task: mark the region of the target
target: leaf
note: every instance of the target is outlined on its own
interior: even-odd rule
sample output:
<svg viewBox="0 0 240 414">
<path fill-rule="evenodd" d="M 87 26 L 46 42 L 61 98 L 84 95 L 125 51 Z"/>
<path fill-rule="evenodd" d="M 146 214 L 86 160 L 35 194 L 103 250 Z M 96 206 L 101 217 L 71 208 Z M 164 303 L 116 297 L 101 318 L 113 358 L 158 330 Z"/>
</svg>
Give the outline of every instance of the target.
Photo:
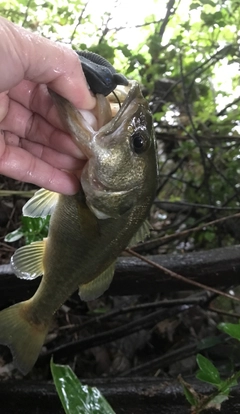
<svg viewBox="0 0 240 414">
<path fill-rule="evenodd" d="M 219 373 L 217 369 L 212 363 L 212 362 L 200 354 L 198 354 L 197 357 L 197 362 L 200 369 L 201 370 L 197 373 L 196 377 L 201 380 L 212 384 L 217 386 L 218 385 L 222 383 Z"/>
<path fill-rule="evenodd" d="M 218 325 L 218 329 L 219 329 L 227 334 L 232 337 L 238 340 L 240 340 L 240 324 L 225 323 L 221 323 Z"/>
<path fill-rule="evenodd" d="M 215 1 L 207 0 L 200 0 L 203 5 L 209 5 L 213 7 L 215 7 L 216 6 L 214 2 Z"/>
<path fill-rule="evenodd" d="M 197 348 L 198 351 L 215 346 L 224 342 L 223 338 L 215 336 L 211 336 L 213 337 L 208 337 L 203 339 L 198 343 Z"/>
<path fill-rule="evenodd" d="M 184 394 L 187 400 L 191 405 L 193 407 L 197 406 L 199 401 L 198 395 L 196 392 L 189 383 L 187 383 L 179 374 L 178 379 L 181 384 L 183 388 Z"/>
<path fill-rule="evenodd" d="M 221 394 L 228 395 L 230 391 L 230 388 L 234 387 L 232 386 L 237 386 L 238 382 L 237 381 L 240 376 L 240 372 L 238 371 L 239 372 L 235 372 L 232 376 L 228 378 L 224 381 L 222 382 L 220 390 Z"/>
<path fill-rule="evenodd" d="M 101 394 L 99 390 L 95 387 L 90 387 L 86 385 L 82 385 L 75 374 L 73 372 L 70 367 L 66 366 L 58 365 L 54 364 L 52 359 L 50 365 L 55 386 L 64 409 L 66 414 L 98 414 L 102 413 L 107 414 L 115 414 L 115 413 L 110 406 L 106 400 Z"/>
<path fill-rule="evenodd" d="M 190 12 L 192 10 L 194 10 L 200 7 L 200 4 L 198 2 L 195 2 L 191 3 L 191 4 L 189 8 Z"/>
</svg>

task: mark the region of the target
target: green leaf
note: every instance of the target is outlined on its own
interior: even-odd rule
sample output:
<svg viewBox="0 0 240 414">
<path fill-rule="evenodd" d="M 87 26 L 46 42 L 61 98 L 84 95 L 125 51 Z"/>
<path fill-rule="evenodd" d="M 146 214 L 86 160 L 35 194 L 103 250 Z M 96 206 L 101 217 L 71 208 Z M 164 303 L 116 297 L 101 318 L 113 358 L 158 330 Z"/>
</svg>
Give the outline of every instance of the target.
<svg viewBox="0 0 240 414">
<path fill-rule="evenodd" d="M 21 220 L 22 222 L 22 229 L 24 233 L 25 241 L 26 244 L 28 244 L 35 241 L 41 240 L 48 235 L 48 231 L 50 216 L 49 216 L 45 218 L 37 217 L 39 218 L 33 218 L 25 216 L 22 216 Z"/>
<path fill-rule="evenodd" d="M 230 390 L 233 386 L 237 386 L 238 382 L 237 380 L 238 380 L 240 376 L 240 372 L 238 371 L 239 372 L 235 372 L 232 376 L 228 378 L 224 381 L 222 383 L 220 388 L 221 394 L 228 395 L 230 391 Z"/>
<path fill-rule="evenodd" d="M 215 7 L 216 6 L 214 2 L 215 1 L 207 0 L 200 0 L 203 5 L 209 5 L 213 7 Z"/>
<path fill-rule="evenodd" d="M 192 406 L 196 406 L 198 402 L 194 395 L 191 391 L 191 389 L 187 387 L 183 384 L 182 383 L 184 394 L 187 400 L 190 404 Z"/>
<path fill-rule="evenodd" d="M 97 414 L 101 413 L 108 414 L 115 414 L 115 413 L 97 388 L 84 385 L 80 383 L 77 377 L 73 372 L 70 367 L 66 366 L 58 365 L 54 364 L 52 360 L 50 366 L 55 386 L 64 409 L 66 414 Z"/>
<path fill-rule="evenodd" d="M 210 383 L 214 385 L 218 385 L 222 382 L 219 373 L 217 369 L 212 363 L 212 362 L 200 354 L 198 354 L 197 357 L 197 362 L 200 369 L 200 371 L 196 374 L 197 378 L 203 381 Z"/>
<path fill-rule="evenodd" d="M 238 340 L 240 340 L 240 324 L 225 323 L 221 323 L 218 325 L 218 329 L 219 329 L 227 334 L 232 337 Z"/>
<path fill-rule="evenodd" d="M 208 337 L 203 339 L 198 343 L 197 348 L 198 351 L 202 350 L 215 346 L 224 342 L 223 338 L 215 336 L 211 336 L 213 337 Z"/>
<path fill-rule="evenodd" d="M 191 4 L 189 8 L 190 12 L 192 10 L 194 10 L 200 7 L 200 4 L 198 2 L 195 2 L 191 3 Z"/>
</svg>

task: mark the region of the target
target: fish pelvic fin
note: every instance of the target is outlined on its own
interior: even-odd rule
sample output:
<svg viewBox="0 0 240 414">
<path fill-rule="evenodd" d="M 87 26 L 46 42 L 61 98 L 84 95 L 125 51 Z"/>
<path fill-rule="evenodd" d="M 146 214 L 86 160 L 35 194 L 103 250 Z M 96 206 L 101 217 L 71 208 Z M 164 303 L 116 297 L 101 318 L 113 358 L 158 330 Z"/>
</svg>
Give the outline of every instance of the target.
<svg viewBox="0 0 240 414">
<path fill-rule="evenodd" d="M 95 299 L 102 295 L 109 287 L 112 281 L 114 274 L 115 266 L 115 262 L 114 262 L 104 271 L 97 277 L 89 283 L 83 284 L 79 286 L 79 295 L 82 301 L 90 301 Z"/>
<path fill-rule="evenodd" d="M 33 367 L 38 357 L 40 352 L 49 328 L 49 324 L 34 324 L 31 320 L 31 323 L 25 316 L 29 301 L 22 302 L 5 309 L 0 312 L 0 344 L 8 346 L 10 348 L 13 358 L 13 362 L 15 366 L 22 374 L 26 375 Z"/>
</svg>

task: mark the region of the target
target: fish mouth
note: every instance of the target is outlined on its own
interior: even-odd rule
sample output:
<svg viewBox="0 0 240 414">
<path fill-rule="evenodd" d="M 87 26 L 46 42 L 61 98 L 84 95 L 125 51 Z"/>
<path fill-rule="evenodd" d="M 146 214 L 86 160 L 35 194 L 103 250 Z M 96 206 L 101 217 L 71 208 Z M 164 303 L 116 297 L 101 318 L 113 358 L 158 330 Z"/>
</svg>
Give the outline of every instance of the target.
<svg viewBox="0 0 240 414">
<path fill-rule="evenodd" d="M 106 97 L 100 96 L 102 95 L 97 95 L 97 103 L 96 107 L 92 111 L 86 110 L 79 110 L 79 111 L 84 119 L 84 127 L 93 133 L 99 131 L 100 128 L 104 126 L 108 123 L 112 121 L 112 119 L 116 117 L 118 113 L 121 109 L 126 99 L 128 98 L 129 92 L 131 89 L 132 83 L 133 82 L 129 81 L 129 85 L 125 86 L 120 85 L 111 93 Z M 125 106 L 129 105 L 129 98 L 128 102 Z M 132 101 L 134 98 L 133 96 L 130 100 Z M 110 108 L 110 111 L 107 109 Z"/>
</svg>

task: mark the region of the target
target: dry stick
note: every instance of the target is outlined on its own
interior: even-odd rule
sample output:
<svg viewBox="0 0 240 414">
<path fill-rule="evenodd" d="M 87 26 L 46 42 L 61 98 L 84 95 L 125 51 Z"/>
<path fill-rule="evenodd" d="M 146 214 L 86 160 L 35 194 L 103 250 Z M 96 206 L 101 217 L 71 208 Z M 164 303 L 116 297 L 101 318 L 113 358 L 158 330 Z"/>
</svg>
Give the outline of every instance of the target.
<svg viewBox="0 0 240 414">
<path fill-rule="evenodd" d="M 187 345 L 181 347 L 168 352 L 163 355 L 148 362 L 142 364 L 120 373 L 119 377 L 125 377 L 133 375 L 140 375 L 144 372 L 157 369 L 157 370 L 162 369 L 171 365 L 178 361 L 186 358 L 190 356 L 195 355 L 198 351 L 211 348 L 217 345 L 217 344 L 225 342 L 224 334 L 222 334 L 214 339 L 216 340 L 211 342 L 213 343 L 209 343 L 205 340 L 209 338 L 204 338 L 198 342 L 191 343 Z"/>
<path fill-rule="evenodd" d="M 100 316 L 90 318 L 90 320 L 84 322 L 80 325 L 71 325 L 60 327 L 59 330 L 64 330 L 69 329 L 69 333 L 79 332 L 81 330 L 86 328 L 93 324 L 97 324 L 110 319 L 116 317 L 129 313 L 158 308 L 161 307 L 167 308 L 175 306 L 184 305 L 198 305 L 202 306 L 212 298 L 206 296 L 204 297 L 202 293 L 201 296 L 196 294 L 184 299 L 163 300 L 156 302 L 151 302 L 133 306 L 128 306 L 112 311 Z M 50 343 L 51 341 L 47 342 Z"/>
<path fill-rule="evenodd" d="M 154 326 L 158 323 L 168 318 L 176 315 L 185 311 L 185 308 L 182 306 L 177 306 L 170 308 L 164 308 L 145 316 L 138 319 L 125 324 L 121 326 L 102 333 L 96 334 L 86 338 L 72 342 L 61 345 L 49 350 L 44 354 L 39 356 L 39 364 L 42 361 L 46 361 L 50 359 L 53 354 L 56 357 L 66 357 L 67 355 L 71 355 L 77 354 L 85 350 L 96 346 L 100 346 L 106 343 L 114 341 L 123 337 L 128 336 L 143 329 L 149 329 Z"/>
<path fill-rule="evenodd" d="M 217 223 L 225 221 L 232 218 L 240 217 L 240 213 L 238 213 L 225 217 L 220 218 L 203 224 L 199 226 L 188 229 L 181 232 L 170 235 L 168 235 L 155 239 L 150 240 L 143 243 L 139 246 L 145 245 L 143 246 L 153 245 L 153 246 L 160 242 L 164 241 L 164 242 L 178 237 L 181 236 L 186 235 L 192 232 L 198 231 L 205 227 L 216 224 Z M 131 247 L 134 248 L 138 246 L 136 246 Z"/>
<path fill-rule="evenodd" d="M 130 249 L 125 249 L 125 251 L 132 255 L 149 264 L 157 268 L 166 274 L 176 279 L 180 280 L 184 282 L 198 287 L 205 290 L 210 291 L 217 294 L 232 299 L 230 300 L 235 300 L 240 302 L 240 298 L 236 296 L 233 296 L 229 294 L 203 284 L 195 281 L 194 280 L 190 280 L 185 277 L 166 268 L 145 257 Z"/>
<path fill-rule="evenodd" d="M 233 312 L 232 313 L 230 312 L 225 311 L 214 307 L 210 305 L 208 308 L 209 311 L 212 312 L 226 316 L 235 318 L 240 319 L 240 314 Z"/>
<path fill-rule="evenodd" d="M 151 370 L 162 369 L 178 361 L 186 358 L 196 354 L 198 343 L 191 343 L 172 351 L 168 352 L 162 356 L 159 357 L 135 367 L 129 369 L 119 374 L 120 377 L 126 377 L 134 375 L 139 375 L 147 371 Z"/>
</svg>

